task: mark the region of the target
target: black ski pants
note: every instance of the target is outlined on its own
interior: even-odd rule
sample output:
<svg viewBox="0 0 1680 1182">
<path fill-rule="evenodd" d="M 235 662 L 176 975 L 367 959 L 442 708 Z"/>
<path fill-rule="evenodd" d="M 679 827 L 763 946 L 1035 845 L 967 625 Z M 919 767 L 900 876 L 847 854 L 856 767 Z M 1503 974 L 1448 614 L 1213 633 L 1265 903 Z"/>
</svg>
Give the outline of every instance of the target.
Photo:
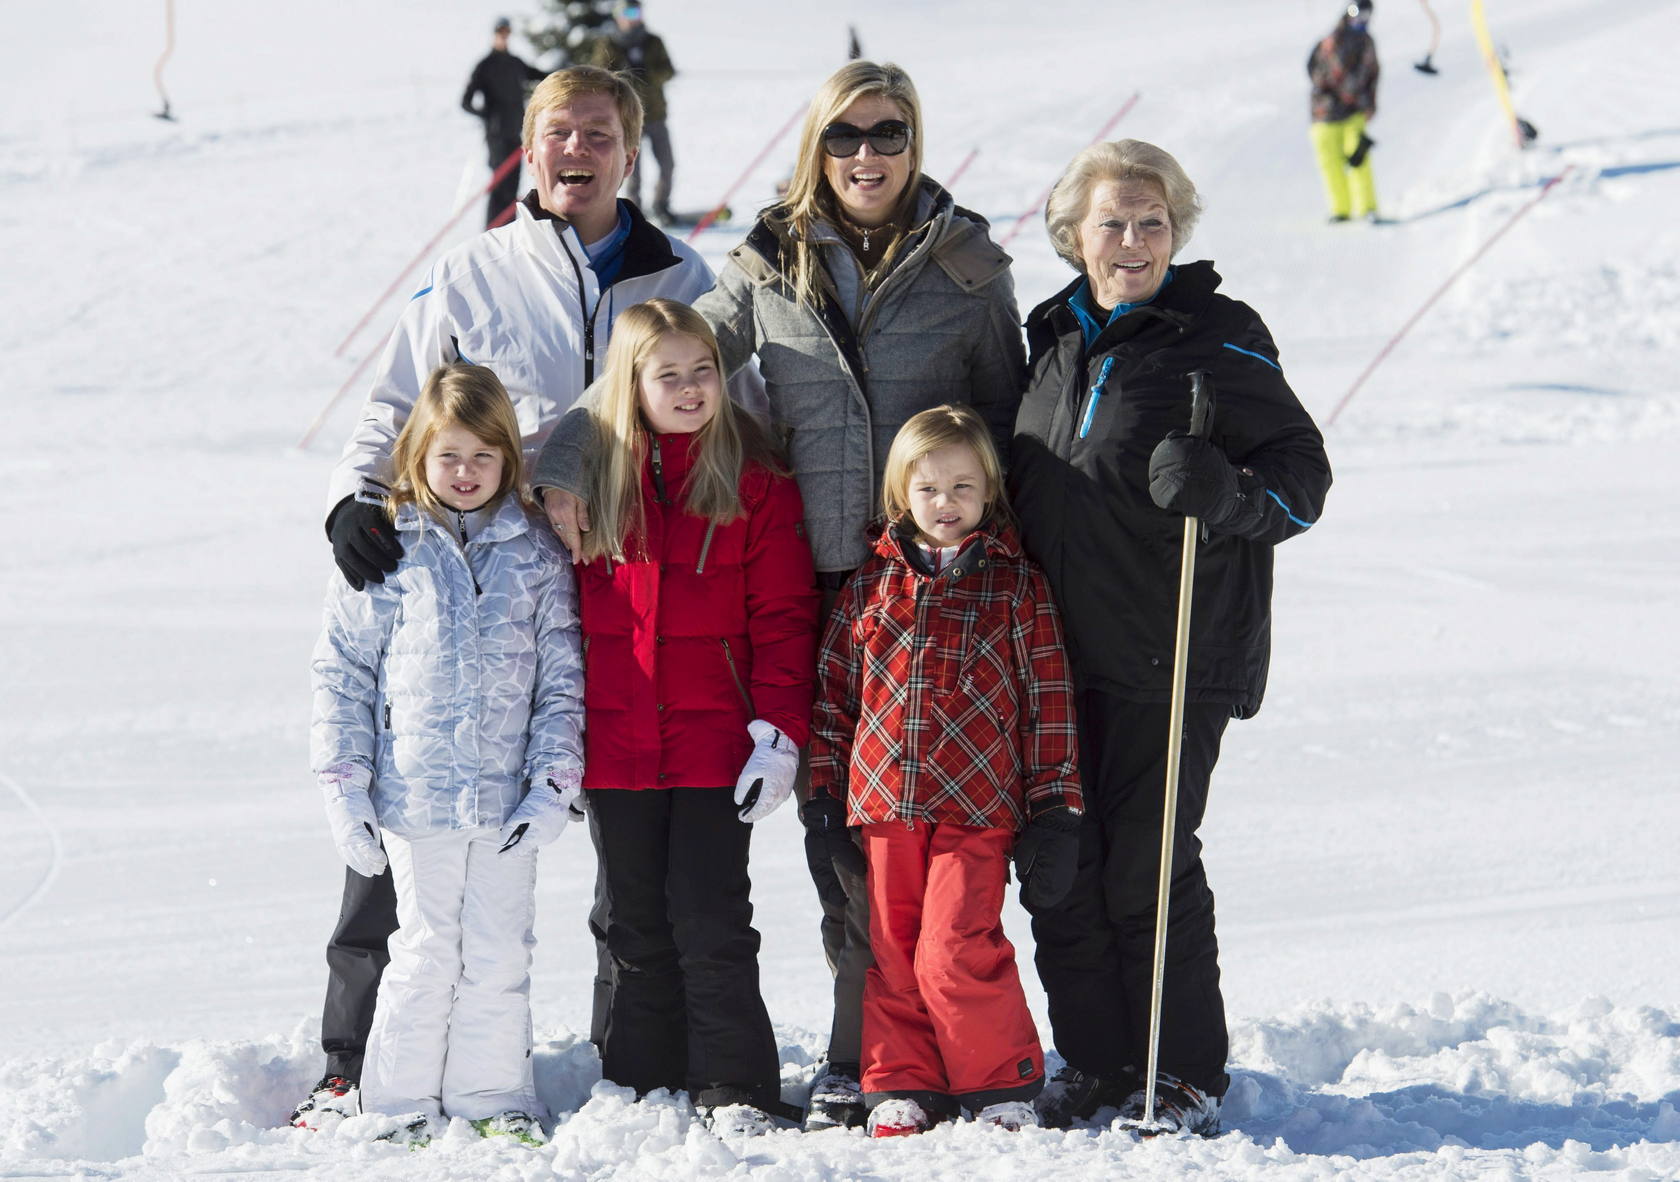
<svg viewBox="0 0 1680 1182">
<path fill-rule="evenodd" d="M 862 1002 L 865 979 L 873 961 L 869 932 L 870 919 L 866 877 L 837 866 L 828 855 L 825 842 L 807 831 L 804 842 L 808 868 L 817 891 L 822 914 L 820 932 L 826 960 L 834 979 L 831 1035 L 827 1051 L 828 1063 L 849 1069 L 857 1077 L 861 1069 Z M 842 586 L 851 572 L 818 572 L 821 595 L 819 619 L 826 620 Z M 801 753 L 794 794 L 801 803 L 809 796 L 809 749 L 808 745 Z"/>
<path fill-rule="evenodd" d="M 389 960 L 387 942 L 398 926 L 394 880 L 389 869 L 370 879 L 346 867 L 340 913 L 326 950 L 329 975 L 321 1022 L 321 1044 L 326 1056 L 325 1074 L 338 1075 L 359 1084 L 363 1058 L 373 1019 L 378 985 Z"/>
<path fill-rule="evenodd" d="M 866 875 L 856 874 L 833 863 L 821 838 L 806 832 L 805 851 L 809 871 L 817 890 L 822 913 L 820 931 L 825 957 L 834 979 L 831 1033 L 827 1053 L 828 1062 L 850 1069 L 855 1076 L 860 1069 L 862 1034 L 862 1004 L 864 981 L 874 960 L 869 937 L 869 906 Z M 805 771 L 806 754 L 802 753 L 801 772 Z"/>
<path fill-rule="evenodd" d="M 779 1100 L 779 1056 L 759 985 L 759 935 L 753 927 L 748 862 L 752 826 L 739 821 L 731 787 L 640 790 L 588 789 L 588 812 L 604 868 L 610 909 L 605 932 L 616 974 L 601 1050 L 604 1078 L 643 1094 L 657 1088 L 688 1089 L 691 1095 L 721 1085 L 745 1087 L 768 1103 Z"/>
<path fill-rule="evenodd" d="M 1116 1082 L 1141 1077 L 1146 1067 L 1170 706 L 1133 702 L 1090 689 L 1078 696 L 1081 772 L 1086 810 L 1074 887 L 1062 904 L 1033 916 L 1037 971 L 1046 993 L 1055 1046 L 1069 1065 Z M 1228 1036 L 1219 979 L 1213 897 L 1205 874 L 1197 831 L 1204 816 L 1211 775 L 1230 714 L 1228 705 L 1191 705 L 1185 711 L 1168 921 L 1159 1058 L 1160 1069 L 1219 1097 L 1227 1089 Z"/>
<path fill-rule="evenodd" d="M 486 226 L 491 227 L 499 224 L 498 220 L 518 198 L 522 163 L 516 163 L 501 180 L 490 190 L 486 213 Z M 515 150 L 521 147 L 520 138 L 505 139 L 487 138 L 489 164 L 492 171 L 498 169 Z"/>
</svg>

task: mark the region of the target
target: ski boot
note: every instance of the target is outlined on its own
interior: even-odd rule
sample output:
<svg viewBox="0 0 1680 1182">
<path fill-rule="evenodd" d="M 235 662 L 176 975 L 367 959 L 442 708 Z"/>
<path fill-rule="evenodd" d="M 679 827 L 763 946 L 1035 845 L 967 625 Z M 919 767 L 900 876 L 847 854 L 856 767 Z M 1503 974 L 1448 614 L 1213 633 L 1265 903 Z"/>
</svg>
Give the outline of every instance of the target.
<svg viewBox="0 0 1680 1182">
<path fill-rule="evenodd" d="M 396 1118 L 396 1127 L 378 1136 L 375 1141 L 407 1147 L 411 1152 L 426 1148 L 436 1136 L 440 1135 L 447 1125 L 446 1118 L 432 1116 L 425 1113 L 414 1113 Z"/>
<path fill-rule="evenodd" d="M 290 1122 L 292 1126 L 315 1131 L 335 1125 L 345 1118 L 359 1113 L 359 1090 L 356 1084 L 343 1076 L 329 1073 L 315 1085 L 310 1094 L 292 1112 Z"/>
<path fill-rule="evenodd" d="M 864 1126 L 866 1115 L 856 1064 L 827 1064 L 813 1083 L 804 1123 L 805 1131 L 812 1132 L 832 1128 L 854 1128 Z"/>
<path fill-rule="evenodd" d="M 539 1121 L 528 1113 L 516 1110 L 510 1110 L 491 1117 L 470 1120 L 471 1125 L 483 1138 L 504 1137 L 523 1144 L 535 1146 L 544 1144 L 546 1139 Z"/>
<path fill-rule="evenodd" d="M 1000 1102 L 984 1106 L 973 1115 L 977 1123 L 990 1124 L 1011 1132 L 1018 1131 L 1023 1128 L 1039 1127 L 1039 1118 L 1032 1105 L 1024 1101 L 1017 1100 Z"/>
<path fill-rule="evenodd" d="M 1046 1128 L 1068 1128 L 1075 1119 L 1087 1120 L 1103 1107 L 1118 1107 L 1131 1090 L 1128 1082 L 1119 1082 L 1083 1071 L 1070 1065 L 1063 1065 L 1047 1083 L 1033 1103 L 1040 1122 Z"/>
<path fill-rule="evenodd" d="M 1120 1105 L 1117 1124 L 1145 1138 L 1163 1134 L 1181 1134 L 1213 1138 L 1220 1134 L 1220 1097 L 1214 1096 L 1165 1072 L 1158 1072 L 1156 1079 L 1155 1112 L 1152 1119 L 1144 1110 L 1146 1097 L 1144 1089 L 1138 1088 Z"/>
<path fill-rule="evenodd" d="M 774 1131 L 777 1126 L 769 1105 L 752 1089 L 738 1086 L 721 1085 L 702 1089 L 694 1098 L 695 1109 L 705 1127 L 720 1137 L 757 1136 Z"/>
</svg>

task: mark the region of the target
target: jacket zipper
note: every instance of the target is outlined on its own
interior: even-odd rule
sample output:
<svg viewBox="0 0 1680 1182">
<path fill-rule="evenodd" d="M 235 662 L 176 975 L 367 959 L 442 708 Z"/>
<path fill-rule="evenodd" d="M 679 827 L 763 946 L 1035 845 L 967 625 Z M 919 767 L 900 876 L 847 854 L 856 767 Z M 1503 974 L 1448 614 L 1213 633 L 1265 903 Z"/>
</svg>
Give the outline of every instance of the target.
<svg viewBox="0 0 1680 1182">
<path fill-rule="evenodd" d="M 477 577 L 466 554 L 466 548 L 468 540 L 465 511 L 457 509 L 458 524 L 463 560 L 468 565 L 470 577 L 473 583 L 475 595 L 482 596 L 482 590 Z"/>
<path fill-rule="evenodd" d="M 727 639 L 719 637 L 732 678 L 750 716 L 754 710 L 752 702 L 739 675 L 730 644 Z"/>
<path fill-rule="evenodd" d="M 1104 359 L 1097 378 L 1089 390 L 1089 396 L 1078 432 L 1078 438 L 1083 439 L 1087 437 L 1100 400 L 1103 395 L 1105 385 L 1113 368 L 1115 356 L 1111 353 Z"/>
<path fill-rule="evenodd" d="M 585 283 L 582 269 L 565 242 L 563 229 L 560 234 L 562 252 L 573 267 L 577 284 L 580 308 L 583 318 L 584 388 L 588 387 L 594 380 L 595 360 L 594 331 L 595 317 L 601 303 L 598 299 L 595 311 L 591 310 L 586 303 Z"/>
<path fill-rule="evenodd" d="M 668 505 L 662 467 L 662 458 L 658 436 L 650 432 L 650 456 L 652 480 L 654 481 L 657 502 L 662 505 Z"/>
<path fill-rule="evenodd" d="M 695 574 L 703 574 L 706 560 L 716 527 L 716 521 L 709 521 L 696 569 Z"/>
<path fill-rule="evenodd" d="M 383 706 L 383 715 L 384 729 L 389 732 L 392 728 L 392 715 L 390 703 L 386 702 Z"/>
</svg>

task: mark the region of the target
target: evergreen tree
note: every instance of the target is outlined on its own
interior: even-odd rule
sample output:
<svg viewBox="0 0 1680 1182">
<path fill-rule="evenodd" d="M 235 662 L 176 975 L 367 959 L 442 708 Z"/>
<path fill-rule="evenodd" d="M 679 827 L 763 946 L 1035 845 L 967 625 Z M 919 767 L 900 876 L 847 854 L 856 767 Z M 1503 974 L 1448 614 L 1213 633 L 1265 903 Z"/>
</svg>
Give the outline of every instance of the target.
<svg viewBox="0 0 1680 1182">
<path fill-rule="evenodd" d="M 526 24 L 525 32 L 528 40 L 542 55 L 555 54 L 551 68 L 559 68 L 586 61 L 589 41 L 610 31 L 612 24 L 613 0 L 544 0 L 546 24 L 543 16 Z"/>
</svg>

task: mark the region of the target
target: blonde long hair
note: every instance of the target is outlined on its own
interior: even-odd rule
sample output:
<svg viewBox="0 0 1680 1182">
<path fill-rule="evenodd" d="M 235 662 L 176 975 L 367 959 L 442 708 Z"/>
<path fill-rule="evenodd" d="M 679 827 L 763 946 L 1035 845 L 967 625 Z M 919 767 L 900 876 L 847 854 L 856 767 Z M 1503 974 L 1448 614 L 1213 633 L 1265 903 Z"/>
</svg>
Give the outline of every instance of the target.
<svg viewBox="0 0 1680 1182">
<path fill-rule="evenodd" d="M 632 541 L 645 538 L 645 510 L 642 497 L 641 470 L 648 451 L 649 432 L 640 412 L 640 378 L 645 360 L 666 336 L 677 334 L 693 337 L 709 350 L 721 384 L 724 370 L 716 338 L 706 321 L 687 304 L 657 297 L 623 310 L 613 324 L 601 385 L 589 409 L 600 447 L 592 467 L 587 499 L 593 527 L 582 535 L 582 560 L 624 557 Z M 716 412 L 695 434 L 693 461 L 683 505 L 684 511 L 722 525 L 740 516 L 739 481 L 745 463 L 757 463 L 781 473 L 786 471 L 764 429 L 754 417 L 734 404 L 725 392 Z"/>
<path fill-rule="evenodd" d="M 1015 524 L 1004 486 L 1002 464 L 988 426 L 973 408 L 965 405 L 945 404 L 919 412 L 906 421 L 895 436 L 885 464 L 882 488 L 882 512 L 890 525 L 910 514 L 910 484 L 914 468 L 928 455 L 944 447 L 959 444 L 968 446 L 978 459 L 987 482 L 986 506 L 981 524 L 996 529 Z"/>
<path fill-rule="evenodd" d="M 923 157 L 921 105 L 910 76 L 898 65 L 860 60 L 850 62 L 830 76 L 814 95 L 802 125 L 793 174 L 785 198 L 772 214 L 792 250 L 792 280 L 798 302 L 810 309 L 821 303 L 821 261 L 810 239 L 817 219 L 833 220 L 839 213 L 838 201 L 824 174 L 825 155 L 821 132 L 857 100 L 876 95 L 895 103 L 910 128 L 910 167 L 895 221 L 912 207 L 920 187 Z"/>
<path fill-rule="evenodd" d="M 511 489 L 523 498 L 523 471 L 521 434 L 513 404 L 496 374 L 487 367 L 459 362 L 441 366 L 429 375 L 411 413 L 393 445 L 394 484 L 386 498 L 387 510 L 394 519 L 399 507 L 412 502 L 441 519 L 452 511 L 437 498 L 426 478 L 426 456 L 434 438 L 441 428 L 458 425 L 501 452 L 503 461 L 500 484 L 485 507 L 495 506 Z"/>
</svg>

